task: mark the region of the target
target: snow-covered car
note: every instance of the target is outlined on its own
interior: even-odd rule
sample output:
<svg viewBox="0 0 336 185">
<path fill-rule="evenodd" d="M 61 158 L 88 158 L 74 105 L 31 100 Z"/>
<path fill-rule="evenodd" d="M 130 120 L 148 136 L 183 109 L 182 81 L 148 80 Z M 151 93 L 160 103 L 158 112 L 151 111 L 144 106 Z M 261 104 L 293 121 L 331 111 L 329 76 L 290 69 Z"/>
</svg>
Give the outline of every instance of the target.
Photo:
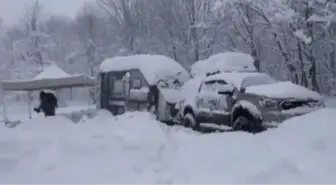
<svg viewBox="0 0 336 185">
<path fill-rule="evenodd" d="M 278 123 L 286 119 L 313 111 L 324 106 L 321 95 L 304 87 L 288 82 L 279 81 L 264 73 L 252 72 L 225 72 L 203 77 L 196 77 L 185 84 L 182 88 L 182 97 L 179 106 L 180 117 L 184 124 L 196 128 L 202 123 L 213 123 L 226 125 L 238 130 L 243 130 L 251 132 L 259 132 L 270 126 L 266 123 L 274 122 Z"/>
</svg>

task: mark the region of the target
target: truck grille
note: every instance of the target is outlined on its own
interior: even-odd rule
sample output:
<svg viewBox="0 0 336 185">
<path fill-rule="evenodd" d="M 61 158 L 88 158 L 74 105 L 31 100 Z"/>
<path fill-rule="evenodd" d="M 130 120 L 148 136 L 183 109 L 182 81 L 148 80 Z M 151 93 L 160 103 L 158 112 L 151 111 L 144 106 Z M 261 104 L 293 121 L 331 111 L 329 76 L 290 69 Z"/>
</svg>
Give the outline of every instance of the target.
<svg viewBox="0 0 336 185">
<path fill-rule="evenodd" d="M 316 103 L 315 101 L 294 101 L 296 100 L 292 101 L 287 100 L 280 102 L 280 107 L 282 110 L 286 110 L 295 109 L 295 108 L 307 106 L 308 107 L 312 107 L 317 104 Z"/>
</svg>

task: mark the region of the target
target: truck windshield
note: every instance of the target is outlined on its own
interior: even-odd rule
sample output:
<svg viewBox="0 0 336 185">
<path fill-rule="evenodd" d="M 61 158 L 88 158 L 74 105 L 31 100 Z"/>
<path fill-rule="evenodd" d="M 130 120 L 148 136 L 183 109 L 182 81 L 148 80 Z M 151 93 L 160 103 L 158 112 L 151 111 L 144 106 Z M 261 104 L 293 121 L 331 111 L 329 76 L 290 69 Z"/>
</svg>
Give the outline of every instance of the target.
<svg viewBox="0 0 336 185">
<path fill-rule="evenodd" d="M 264 85 L 278 83 L 276 82 L 278 81 L 273 78 L 269 76 L 265 75 L 260 75 L 262 76 L 251 76 L 244 79 L 242 83 L 242 87 L 246 88 L 246 87 L 258 85 Z"/>
</svg>

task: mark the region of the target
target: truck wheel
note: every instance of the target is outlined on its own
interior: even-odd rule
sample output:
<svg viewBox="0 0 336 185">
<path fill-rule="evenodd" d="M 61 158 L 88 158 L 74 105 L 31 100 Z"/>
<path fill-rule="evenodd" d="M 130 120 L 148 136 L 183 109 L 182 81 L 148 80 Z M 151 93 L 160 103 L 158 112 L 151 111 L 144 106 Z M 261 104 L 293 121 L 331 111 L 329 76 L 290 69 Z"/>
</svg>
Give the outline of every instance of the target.
<svg viewBox="0 0 336 185">
<path fill-rule="evenodd" d="M 262 125 L 262 121 L 258 118 L 256 118 L 249 113 L 245 111 L 244 112 L 244 113 L 239 115 L 233 122 L 232 127 L 235 130 L 240 130 L 252 133 L 259 133 L 265 130 L 265 129 Z"/>
<path fill-rule="evenodd" d="M 183 119 L 183 125 L 185 125 L 187 127 L 191 127 L 191 128 L 195 129 L 199 128 L 199 124 L 196 119 L 195 116 L 191 113 L 186 113 L 186 114 Z"/>
</svg>

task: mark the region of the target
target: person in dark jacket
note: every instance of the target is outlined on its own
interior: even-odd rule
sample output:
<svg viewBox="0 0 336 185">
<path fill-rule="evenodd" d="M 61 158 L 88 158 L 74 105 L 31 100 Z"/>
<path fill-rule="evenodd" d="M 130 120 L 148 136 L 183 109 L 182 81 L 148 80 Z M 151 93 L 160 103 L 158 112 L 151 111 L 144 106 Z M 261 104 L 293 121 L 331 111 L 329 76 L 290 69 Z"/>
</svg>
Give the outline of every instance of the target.
<svg viewBox="0 0 336 185">
<path fill-rule="evenodd" d="M 42 111 L 43 112 L 45 116 L 55 116 L 55 111 L 56 107 L 58 107 L 57 99 L 54 94 L 50 93 L 47 93 L 43 91 L 41 91 L 40 94 L 40 107 L 33 109 L 38 113 Z"/>
</svg>

